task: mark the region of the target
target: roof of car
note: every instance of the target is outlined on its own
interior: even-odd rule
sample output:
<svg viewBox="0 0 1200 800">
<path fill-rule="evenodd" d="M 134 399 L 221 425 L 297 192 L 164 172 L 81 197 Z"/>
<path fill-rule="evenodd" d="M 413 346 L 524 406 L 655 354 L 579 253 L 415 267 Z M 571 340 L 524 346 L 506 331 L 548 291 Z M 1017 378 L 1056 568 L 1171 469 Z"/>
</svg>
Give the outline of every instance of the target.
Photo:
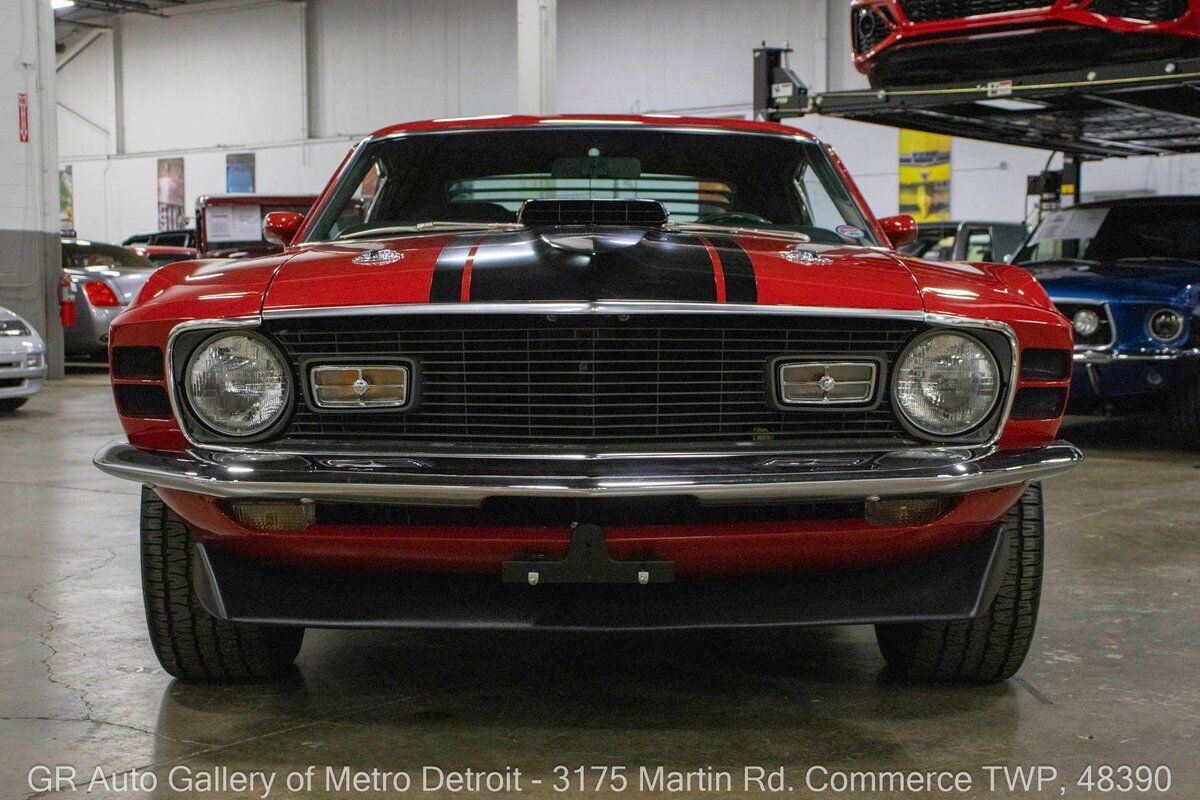
<svg viewBox="0 0 1200 800">
<path fill-rule="evenodd" d="M 800 129 L 775 123 L 739 119 L 692 117 L 663 114 L 627 115 L 591 115 L 532 116 L 528 115 L 489 115 L 425 120 L 404 123 L 383 128 L 373 133 L 370 138 L 383 137 L 401 133 L 489 128 L 586 125 L 590 124 L 620 126 L 633 126 L 644 125 L 658 127 L 700 128 L 746 132 L 767 133 L 815 139 L 811 134 Z"/>
</svg>

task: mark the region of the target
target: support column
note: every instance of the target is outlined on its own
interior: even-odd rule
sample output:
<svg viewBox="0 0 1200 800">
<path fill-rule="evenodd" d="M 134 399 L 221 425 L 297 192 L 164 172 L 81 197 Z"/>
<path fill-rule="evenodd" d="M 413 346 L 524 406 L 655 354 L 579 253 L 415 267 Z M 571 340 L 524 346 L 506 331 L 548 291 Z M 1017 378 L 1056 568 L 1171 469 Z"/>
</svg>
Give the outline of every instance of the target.
<svg viewBox="0 0 1200 800">
<path fill-rule="evenodd" d="M 554 80 L 556 68 L 556 0 L 517 0 L 517 109 L 520 113 L 540 115 L 554 114 Z"/>
<path fill-rule="evenodd" d="M 50 3 L 43 0 L 0 0 L 0 303 L 26 318 L 45 337 L 50 377 L 63 376 L 62 331 L 58 313 L 57 292 L 60 270 L 59 227 L 60 223 L 55 95 L 55 49 L 54 26 Z"/>
</svg>

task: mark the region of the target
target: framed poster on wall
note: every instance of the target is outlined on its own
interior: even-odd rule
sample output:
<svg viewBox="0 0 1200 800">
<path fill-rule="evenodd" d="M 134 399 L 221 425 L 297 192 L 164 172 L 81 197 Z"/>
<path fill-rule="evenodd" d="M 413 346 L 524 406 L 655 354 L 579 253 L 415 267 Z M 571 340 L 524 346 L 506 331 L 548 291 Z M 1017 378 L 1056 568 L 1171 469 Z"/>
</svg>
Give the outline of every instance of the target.
<svg viewBox="0 0 1200 800">
<path fill-rule="evenodd" d="M 951 167 L 951 137 L 908 130 L 901 130 L 899 134 L 899 213 L 910 215 L 919 222 L 950 220 Z"/>
<path fill-rule="evenodd" d="M 226 155 L 226 193 L 255 193 L 256 154 L 252 153 L 232 153 Z"/>
<path fill-rule="evenodd" d="M 159 230 L 171 230 L 183 228 L 185 219 L 185 183 L 184 162 L 182 158 L 157 159 L 158 168 L 157 213 Z"/>
</svg>

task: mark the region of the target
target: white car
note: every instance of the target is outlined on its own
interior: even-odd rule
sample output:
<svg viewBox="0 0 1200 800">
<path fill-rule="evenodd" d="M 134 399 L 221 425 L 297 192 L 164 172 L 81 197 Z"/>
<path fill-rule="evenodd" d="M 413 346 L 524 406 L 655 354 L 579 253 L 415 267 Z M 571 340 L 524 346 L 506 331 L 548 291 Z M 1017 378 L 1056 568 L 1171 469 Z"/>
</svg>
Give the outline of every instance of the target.
<svg viewBox="0 0 1200 800">
<path fill-rule="evenodd" d="M 0 414 L 13 412 L 24 404 L 28 398 L 39 391 L 46 374 L 45 346 L 42 338 L 27 321 L 5 308 L 0 307 Z"/>
</svg>

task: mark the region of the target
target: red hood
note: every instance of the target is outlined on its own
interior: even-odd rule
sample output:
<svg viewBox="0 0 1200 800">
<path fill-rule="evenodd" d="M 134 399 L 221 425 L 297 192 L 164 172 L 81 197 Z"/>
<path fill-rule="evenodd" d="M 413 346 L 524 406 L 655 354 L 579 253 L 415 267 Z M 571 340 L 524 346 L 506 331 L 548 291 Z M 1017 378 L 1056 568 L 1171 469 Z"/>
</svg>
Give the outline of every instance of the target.
<svg viewBox="0 0 1200 800">
<path fill-rule="evenodd" d="M 716 302 L 921 311 L 922 299 L 910 270 L 893 254 L 866 248 L 798 243 L 794 238 L 616 228 L 570 228 L 402 237 L 384 240 L 312 245 L 301 249 L 283 264 L 265 297 L 264 310 L 416 303 L 598 301 Z"/>
</svg>

